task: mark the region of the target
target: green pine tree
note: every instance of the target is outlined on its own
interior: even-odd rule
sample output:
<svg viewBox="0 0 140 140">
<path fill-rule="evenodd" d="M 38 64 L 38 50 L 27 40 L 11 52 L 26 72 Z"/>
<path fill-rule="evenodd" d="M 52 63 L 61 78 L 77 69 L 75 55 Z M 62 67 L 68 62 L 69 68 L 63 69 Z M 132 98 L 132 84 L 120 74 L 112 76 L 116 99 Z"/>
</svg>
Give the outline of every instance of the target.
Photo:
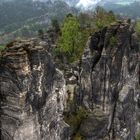
<svg viewBox="0 0 140 140">
<path fill-rule="evenodd" d="M 79 57 L 80 59 L 81 54 L 83 51 L 83 49 L 85 45 L 85 43 L 87 39 L 85 36 L 85 35 L 80 27 L 80 24 L 77 18 L 73 16 L 67 16 L 61 29 L 61 36 L 59 38 L 58 42 L 58 46 L 56 50 L 57 51 L 59 55 L 63 56 L 63 60 L 65 58 L 68 62 L 72 62 L 78 59 Z"/>
</svg>

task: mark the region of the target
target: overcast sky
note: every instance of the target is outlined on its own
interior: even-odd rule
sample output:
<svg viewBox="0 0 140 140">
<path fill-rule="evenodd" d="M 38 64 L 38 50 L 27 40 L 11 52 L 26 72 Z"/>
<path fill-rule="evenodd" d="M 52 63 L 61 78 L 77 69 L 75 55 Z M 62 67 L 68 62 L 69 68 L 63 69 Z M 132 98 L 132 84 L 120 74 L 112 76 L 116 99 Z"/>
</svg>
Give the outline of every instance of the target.
<svg viewBox="0 0 140 140">
<path fill-rule="evenodd" d="M 61 0 L 64 1 L 68 2 L 68 3 L 76 6 L 81 7 L 81 6 L 86 8 L 87 7 L 94 5 L 95 5 L 99 2 L 104 2 L 102 3 L 108 2 L 112 2 L 125 5 L 125 4 L 129 4 L 135 1 L 140 1 L 140 0 Z M 48 0 L 38 0 L 39 1 L 50 1 Z M 50 0 L 52 1 L 61 1 L 59 0 Z M 33 0 L 33 1 L 37 1 L 37 0 Z"/>
</svg>

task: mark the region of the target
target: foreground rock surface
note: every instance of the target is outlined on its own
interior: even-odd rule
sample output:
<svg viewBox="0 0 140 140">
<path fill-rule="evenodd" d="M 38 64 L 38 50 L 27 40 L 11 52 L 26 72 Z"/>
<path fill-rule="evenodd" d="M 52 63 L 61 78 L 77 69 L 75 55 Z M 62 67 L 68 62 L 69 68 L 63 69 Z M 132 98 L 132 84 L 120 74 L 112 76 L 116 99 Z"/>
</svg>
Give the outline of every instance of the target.
<svg viewBox="0 0 140 140">
<path fill-rule="evenodd" d="M 71 70 L 71 76 L 66 77 L 67 85 L 69 87 L 74 88 L 74 90 L 68 90 L 71 98 L 73 96 L 75 107 L 82 106 L 91 112 L 98 110 L 104 114 L 102 118 L 99 122 L 97 121 L 100 118 L 95 116 L 85 120 L 81 125 L 81 132 L 77 132 L 83 137 L 88 140 L 108 139 L 127 140 L 133 140 L 138 137 L 140 132 L 139 117 L 140 110 L 139 106 L 140 94 L 140 65 L 139 63 L 140 59 L 140 55 L 139 44 L 137 36 L 134 30 L 132 25 L 126 21 L 121 23 L 120 21 L 115 23 L 108 27 L 103 28 L 101 31 L 95 33 L 90 37 L 83 55 L 80 61 L 70 66 Z M 74 75 L 78 82 L 72 83 L 71 84 L 71 80 Z M 94 129 L 94 121 L 98 122 L 96 129 Z M 103 123 L 105 118 L 108 118 L 106 124 Z M 102 122 L 102 128 L 99 126 Z M 99 131 L 98 126 L 100 129 Z"/>
<path fill-rule="evenodd" d="M 43 47 L 39 46 L 34 42 L 26 40 L 27 41 L 14 42 L 8 45 L 6 49 L 3 54 L 0 64 L 0 80 L 1 90 L 0 94 L 1 100 L 1 114 L 0 118 L 1 122 L 1 139 L 4 140 L 13 140 L 11 139 L 18 140 L 61 140 L 61 136 L 65 133 L 63 129 L 68 126 L 64 123 L 62 115 L 64 107 L 65 101 L 65 80 L 62 75 L 61 71 L 57 70 L 52 62 L 51 58 L 49 54 Z"/>
<path fill-rule="evenodd" d="M 55 66 L 50 55 L 41 44 L 31 40 L 13 42 L 7 46 L 6 50 L 2 52 L 2 57 L 0 61 L 0 84 L 1 90 L 0 94 L 1 106 L 0 113 L 1 127 L 1 136 L 2 140 L 78 140 L 84 139 L 89 140 L 133 140 L 138 137 L 140 130 L 140 68 L 139 59 L 140 61 L 139 45 L 137 37 L 130 23 L 120 21 L 113 24 L 109 27 L 105 27 L 100 31 L 95 33 L 90 37 L 81 60 L 72 64 L 57 64 Z M 85 117 L 81 113 L 86 112 Z"/>
</svg>

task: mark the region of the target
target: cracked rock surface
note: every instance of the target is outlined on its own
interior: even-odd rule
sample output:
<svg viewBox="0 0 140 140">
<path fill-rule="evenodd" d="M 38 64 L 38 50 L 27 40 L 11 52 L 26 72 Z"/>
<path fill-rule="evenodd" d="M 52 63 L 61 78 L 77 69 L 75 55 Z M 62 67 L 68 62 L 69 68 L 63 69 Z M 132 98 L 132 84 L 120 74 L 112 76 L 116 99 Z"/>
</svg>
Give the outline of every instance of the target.
<svg viewBox="0 0 140 140">
<path fill-rule="evenodd" d="M 134 140 L 136 136 L 140 133 L 140 65 L 139 63 L 140 59 L 139 44 L 136 33 L 134 31 L 133 26 L 129 23 L 119 21 L 97 32 L 93 33 L 89 39 L 81 60 L 72 64 L 54 64 L 51 54 L 41 44 L 34 40 L 27 40 L 15 41 L 7 45 L 6 49 L 2 53 L 0 60 L 0 120 L 1 139 L 4 140 L 75 140 L 73 137 L 76 133 L 86 140 L 113 140 Z M 71 124 L 66 123 L 65 117 L 70 114 L 74 113 L 78 116 L 75 112 L 80 108 L 84 108 L 89 113 L 85 118 L 81 120 L 77 127 L 73 128 Z"/>
</svg>

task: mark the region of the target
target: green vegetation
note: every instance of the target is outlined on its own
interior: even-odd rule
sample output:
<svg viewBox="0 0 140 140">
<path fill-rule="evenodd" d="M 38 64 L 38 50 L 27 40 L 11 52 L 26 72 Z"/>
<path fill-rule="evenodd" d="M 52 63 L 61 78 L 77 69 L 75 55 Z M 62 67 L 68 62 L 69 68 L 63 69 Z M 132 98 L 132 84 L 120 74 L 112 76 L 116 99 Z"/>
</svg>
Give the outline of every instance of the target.
<svg viewBox="0 0 140 140">
<path fill-rule="evenodd" d="M 137 134 L 139 135 L 135 136 L 134 140 L 140 140 L 140 134 Z"/>
<path fill-rule="evenodd" d="M 116 45 L 118 41 L 116 37 L 114 36 L 113 35 L 110 39 L 110 46 L 112 46 Z"/>
<path fill-rule="evenodd" d="M 61 35 L 58 40 L 58 46 L 55 51 L 57 55 L 63 59 L 61 60 L 66 60 L 68 62 L 73 62 L 77 60 L 81 57 L 83 51 L 88 37 L 88 33 L 83 29 L 80 26 L 80 24 L 77 18 L 78 17 L 73 16 L 70 14 L 69 14 L 64 21 L 63 25 L 61 29 Z"/>
<path fill-rule="evenodd" d="M 71 140 L 85 140 L 83 136 L 82 137 L 80 133 L 76 133 L 76 135 L 72 137 L 74 138 Z"/>
<path fill-rule="evenodd" d="M 82 13 L 79 14 L 78 18 L 80 22 L 80 24 L 82 27 L 86 27 L 90 29 L 91 31 L 92 32 L 93 32 L 102 28 L 106 26 L 108 26 L 112 23 L 116 21 L 116 17 L 114 13 L 112 12 L 114 11 L 107 11 L 103 8 L 99 6 L 98 6 L 94 12 Z"/>
<path fill-rule="evenodd" d="M 2 58 L 1 55 L 1 51 L 4 50 L 5 46 L 4 45 L 0 45 L 0 60 Z"/>
<path fill-rule="evenodd" d="M 81 124 L 82 121 L 88 117 L 89 113 L 85 108 L 81 107 L 79 107 L 79 108 L 75 113 L 69 114 L 67 116 L 66 115 L 64 119 L 66 123 L 70 125 L 70 126 L 76 130 L 76 133 L 73 135 L 72 140 L 84 140 L 84 138 L 79 132 L 79 128 Z"/>
<path fill-rule="evenodd" d="M 116 20 L 116 18 L 113 12 L 111 11 L 108 12 L 101 7 L 98 6 L 95 11 L 94 14 L 94 20 L 97 22 L 95 23 L 97 28 L 100 29 L 111 24 L 112 23 Z"/>
<path fill-rule="evenodd" d="M 85 13 L 80 13 L 78 17 L 71 15 L 73 14 L 68 14 L 65 19 L 60 30 L 60 35 L 58 39 L 57 47 L 55 50 L 56 56 L 64 62 L 68 62 L 71 63 L 80 59 L 80 57 L 81 57 L 87 42 L 89 35 L 95 31 L 99 30 L 104 27 L 107 26 L 108 26 L 116 21 L 116 18 L 113 12 L 111 11 L 106 11 L 102 8 L 101 7 L 97 7 L 94 13 L 89 13 L 91 14 Z M 115 45 L 117 42 L 117 40 L 116 39 L 112 37 L 110 41 L 111 43 L 111 45 Z M 52 22 L 53 27 L 59 28 L 57 21 L 53 21 L 55 22 Z"/>
<path fill-rule="evenodd" d="M 65 117 L 65 119 L 66 123 L 67 123 L 71 126 L 75 127 L 80 125 L 82 120 L 86 118 L 87 118 L 88 114 L 87 110 L 84 108 L 80 107 L 79 110 L 76 110 L 78 111 Z"/>
<path fill-rule="evenodd" d="M 140 38 L 140 21 L 137 21 L 135 25 L 135 30 L 139 38 Z"/>
<path fill-rule="evenodd" d="M 0 45 L 0 51 L 1 51 L 6 47 L 4 45 Z"/>
<path fill-rule="evenodd" d="M 1 9 L 0 16 L 0 26 L 0 39 L 3 41 L 0 43 L 7 43 L 18 37 L 27 38 L 37 36 L 38 30 L 40 29 L 44 30 L 44 33 L 50 27 L 49 24 L 52 18 L 53 19 L 57 19 L 59 22 L 63 20 L 68 13 L 77 13 L 77 10 L 74 8 L 69 7 L 64 1 L 57 1 L 54 3 L 47 2 L 45 3 L 39 1 L 25 0 L 18 0 L 6 1 L 4 0 L 4 2 L 0 4 L 0 11 Z"/>
</svg>

